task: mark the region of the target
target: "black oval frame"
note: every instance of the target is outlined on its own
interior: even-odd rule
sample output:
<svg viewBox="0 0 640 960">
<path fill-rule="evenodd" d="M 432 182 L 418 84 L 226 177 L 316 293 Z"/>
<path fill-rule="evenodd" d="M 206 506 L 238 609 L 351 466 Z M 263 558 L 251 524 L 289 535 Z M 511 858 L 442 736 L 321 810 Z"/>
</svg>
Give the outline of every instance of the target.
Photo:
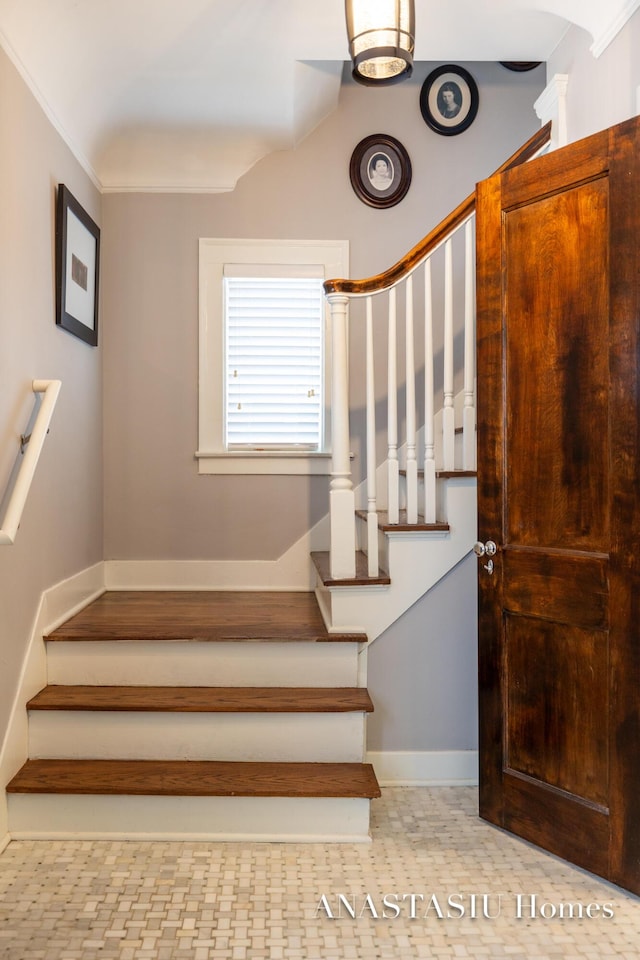
<svg viewBox="0 0 640 960">
<path fill-rule="evenodd" d="M 499 61 L 500 65 L 513 72 L 527 72 L 534 69 L 539 66 L 543 62 L 509 62 Z"/>
<path fill-rule="evenodd" d="M 465 69 L 459 66 L 448 64 L 437 68 L 431 72 L 423 83 L 420 94 L 420 109 L 425 123 L 436 132 L 445 136 L 452 136 L 457 135 L 468 129 L 476 117 L 479 105 L 479 96 L 477 84 L 469 72 Z M 433 91 L 437 99 L 445 83 L 454 81 L 463 94 L 459 80 L 465 84 L 469 92 L 468 98 L 464 94 L 457 115 L 452 119 L 458 122 L 448 122 L 441 112 L 439 117 L 431 110 L 430 101 Z M 462 119 L 457 121 L 458 114 Z"/>
<path fill-rule="evenodd" d="M 402 144 L 394 137 L 384 134 L 375 134 L 365 138 L 356 145 L 351 157 L 349 171 L 352 187 L 359 198 L 368 205 L 378 209 L 384 209 L 396 205 L 404 198 L 410 187 L 412 176 L 411 162 L 408 153 Z M 375 189 L 366 173 L 368 167 L 372 159 L 378 152 L 390 160 L 394 174 L 389 188 L 383 191 Z"/>
</svg>

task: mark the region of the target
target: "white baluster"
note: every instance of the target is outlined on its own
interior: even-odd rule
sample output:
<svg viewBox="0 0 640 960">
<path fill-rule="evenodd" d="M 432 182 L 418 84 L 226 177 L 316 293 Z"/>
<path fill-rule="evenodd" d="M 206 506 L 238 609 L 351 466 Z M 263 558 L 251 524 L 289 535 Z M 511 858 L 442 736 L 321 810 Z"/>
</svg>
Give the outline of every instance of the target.
<svg viewBox="0 0 640 960">
<path fill-rule="evenodd" d="M 475 470 L 476 452 L 476 415 L 474 393 L 475 363 L 475 322 L 473 221 L 469 220 L 465 227 L 465 326 L 464 349 L 464 397 L 463 420 L 463 470 Z"/>
<path fill-rule="evenodd" d="M 406 407 L 407 454 L 406 461 L 407 522 L 411 524 L 417 523 L 418 517 L 418 505 L 416 439 L 415 379 L 414 336 L 413 301 L 413 279 L 410 275 L 406 281 L 405 328 Z"/>
<path fill-rule="evenodd" d="M 390 288 L 389 295 L 388 344 L 388 440 L 388 523 L 399 524 L 399 473 L 398 450 L 397 409 L 397 356 L 396 333 L 396 288 Z"/>
<path fill-rule="evenodd" d="M 372 299 L 369 295 L 366 300 L 366 402 L 367 406 L 366 421 L 367 449 L 367 539 L 368 573 L 369 577 L 377 577 L 379 572 L 379 562 L 378 549 L 379 545 L 376 480 L 376 434 L 373 323 Z"/>
<path fill-rule="evenodd" d="M 332 331 L 332 476 L 330 488 L 330 576 L 335 579 L 354 578 L 356 546 L 355 529 L 355 500 L 351 476 L 349 422 L 348 363 L 348 298 L 341 294 L 328 294 L 327 299 L 331 308 Z"/>
<path fill-rule="evenodd" d="M 443 414 L 443 466 L 445 471 L 454 470 L 455 460 L 454 446 L 455 440 L 454 382 L 453 347 L 453 283 L 452 242 L 450 237 L 445 243 L 445 296 L 444 319 L 444 391 Z"/>
<path fill-rule="evenodd" d="M 424 453 L 424 518 L 426 523 L 434 523 L 436 519 L 436 479 L 435 456 L 434 413 L 434 372 L 433 349 L 433 309 L 431 263 L 431 257 L 425 261 L 425 384 L 424 427 L 425 448 Z"/>
</svg>

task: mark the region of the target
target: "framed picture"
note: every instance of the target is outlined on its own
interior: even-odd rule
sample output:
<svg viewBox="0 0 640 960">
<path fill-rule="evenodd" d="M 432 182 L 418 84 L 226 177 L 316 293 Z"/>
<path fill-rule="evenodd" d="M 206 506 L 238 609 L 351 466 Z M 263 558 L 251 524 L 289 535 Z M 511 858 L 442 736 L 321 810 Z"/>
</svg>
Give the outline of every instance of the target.
<svg viewBox="0 0 640 960">
<path fill-rule="evenodd" d="M 402 200 L 410 187 L 412 172 L 410 159 L 406 150 L 400 142 L 391 136 L 383 134 L 376 134 L 367 137 L 358 143 L 352 154 L 350 164 L 350 179 L 354 191 L 363 202 L 375 208 L 386 208 L 394 206 Z"/>
<path fill-rule="evenodd" d="M 97 346 L 100 233 L 99 228 L 63 183 L 58 188 L 56 211 L 56 324 L 92 346 Z"/>
<path fill-rule="evenodd" d="M 461 67 L 453 65 L 444 65 L 431 72 L 422 86 L 420 96 L 420 107 L 423 118 L 429 127 L 441 135 L 450 136 L 460 134 L 471 125 L 476 116 L 479 103 L 478 89 L 475 81 L 468 71 Z"/>
<path fill-rule="evenodd" d="M 500 61 L 501 65 L 513 72 L 527 72 L 534 69 L 539 66 L 540 66 L 541 62 L 506 62 Z"/>
</svg>

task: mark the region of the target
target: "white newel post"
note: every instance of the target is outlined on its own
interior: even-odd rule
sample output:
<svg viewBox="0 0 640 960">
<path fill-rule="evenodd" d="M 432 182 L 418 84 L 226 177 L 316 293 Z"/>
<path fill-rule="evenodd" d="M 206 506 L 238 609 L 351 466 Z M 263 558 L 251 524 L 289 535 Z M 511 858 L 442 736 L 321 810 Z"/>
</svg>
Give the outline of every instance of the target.
<svg viewBox="0 0 640 960">
<path fill-rule="evenodd" d="M 356 570 L 355 503 L 350 462 L 348 348 L 348 297 L 342 294 L 328 294 L 327 299 L 330 305 L 332 326 L 332 404 L 331 411 L 332 433 L 332 478 L 330 488 L 330 571 L 332 579 L 354 578 Z"/>
</svg>

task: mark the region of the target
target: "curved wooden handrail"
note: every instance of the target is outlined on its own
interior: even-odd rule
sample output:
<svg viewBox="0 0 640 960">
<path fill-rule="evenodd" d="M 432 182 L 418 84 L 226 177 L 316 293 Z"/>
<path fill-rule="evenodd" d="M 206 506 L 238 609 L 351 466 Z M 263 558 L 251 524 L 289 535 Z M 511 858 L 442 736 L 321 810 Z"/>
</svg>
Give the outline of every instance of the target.
<svg viewBox="0 0 640 960">
<path fill-rule="evenodd" d="M 445 239 L 457 229 L 475 210 L 476 195 L 475 190 L 400 260 L 383 273 L 362 280 L 338 279 L 328 279 L 323 285 L 326 294 L 366 295 L 384 290 L 392 286 L 405 277 Z M 494 175 L 501 173 L 529 160 L 543 148 L 550 139 L 551 133 L 551 121 L 538 131 L 495 171 Z"/>
<path fill-rule="evenodd" d="M 324 284 L 325 294 L 337 293 L 361 295 L 380 291 L 392 286 L 407 275 L 451 233 L 472 214 L 475 207 L 475 190 L 453 211 L 399 261 L 383 273 L 361 280 L 335 279 L 327 280 Z"/>
</svg>

